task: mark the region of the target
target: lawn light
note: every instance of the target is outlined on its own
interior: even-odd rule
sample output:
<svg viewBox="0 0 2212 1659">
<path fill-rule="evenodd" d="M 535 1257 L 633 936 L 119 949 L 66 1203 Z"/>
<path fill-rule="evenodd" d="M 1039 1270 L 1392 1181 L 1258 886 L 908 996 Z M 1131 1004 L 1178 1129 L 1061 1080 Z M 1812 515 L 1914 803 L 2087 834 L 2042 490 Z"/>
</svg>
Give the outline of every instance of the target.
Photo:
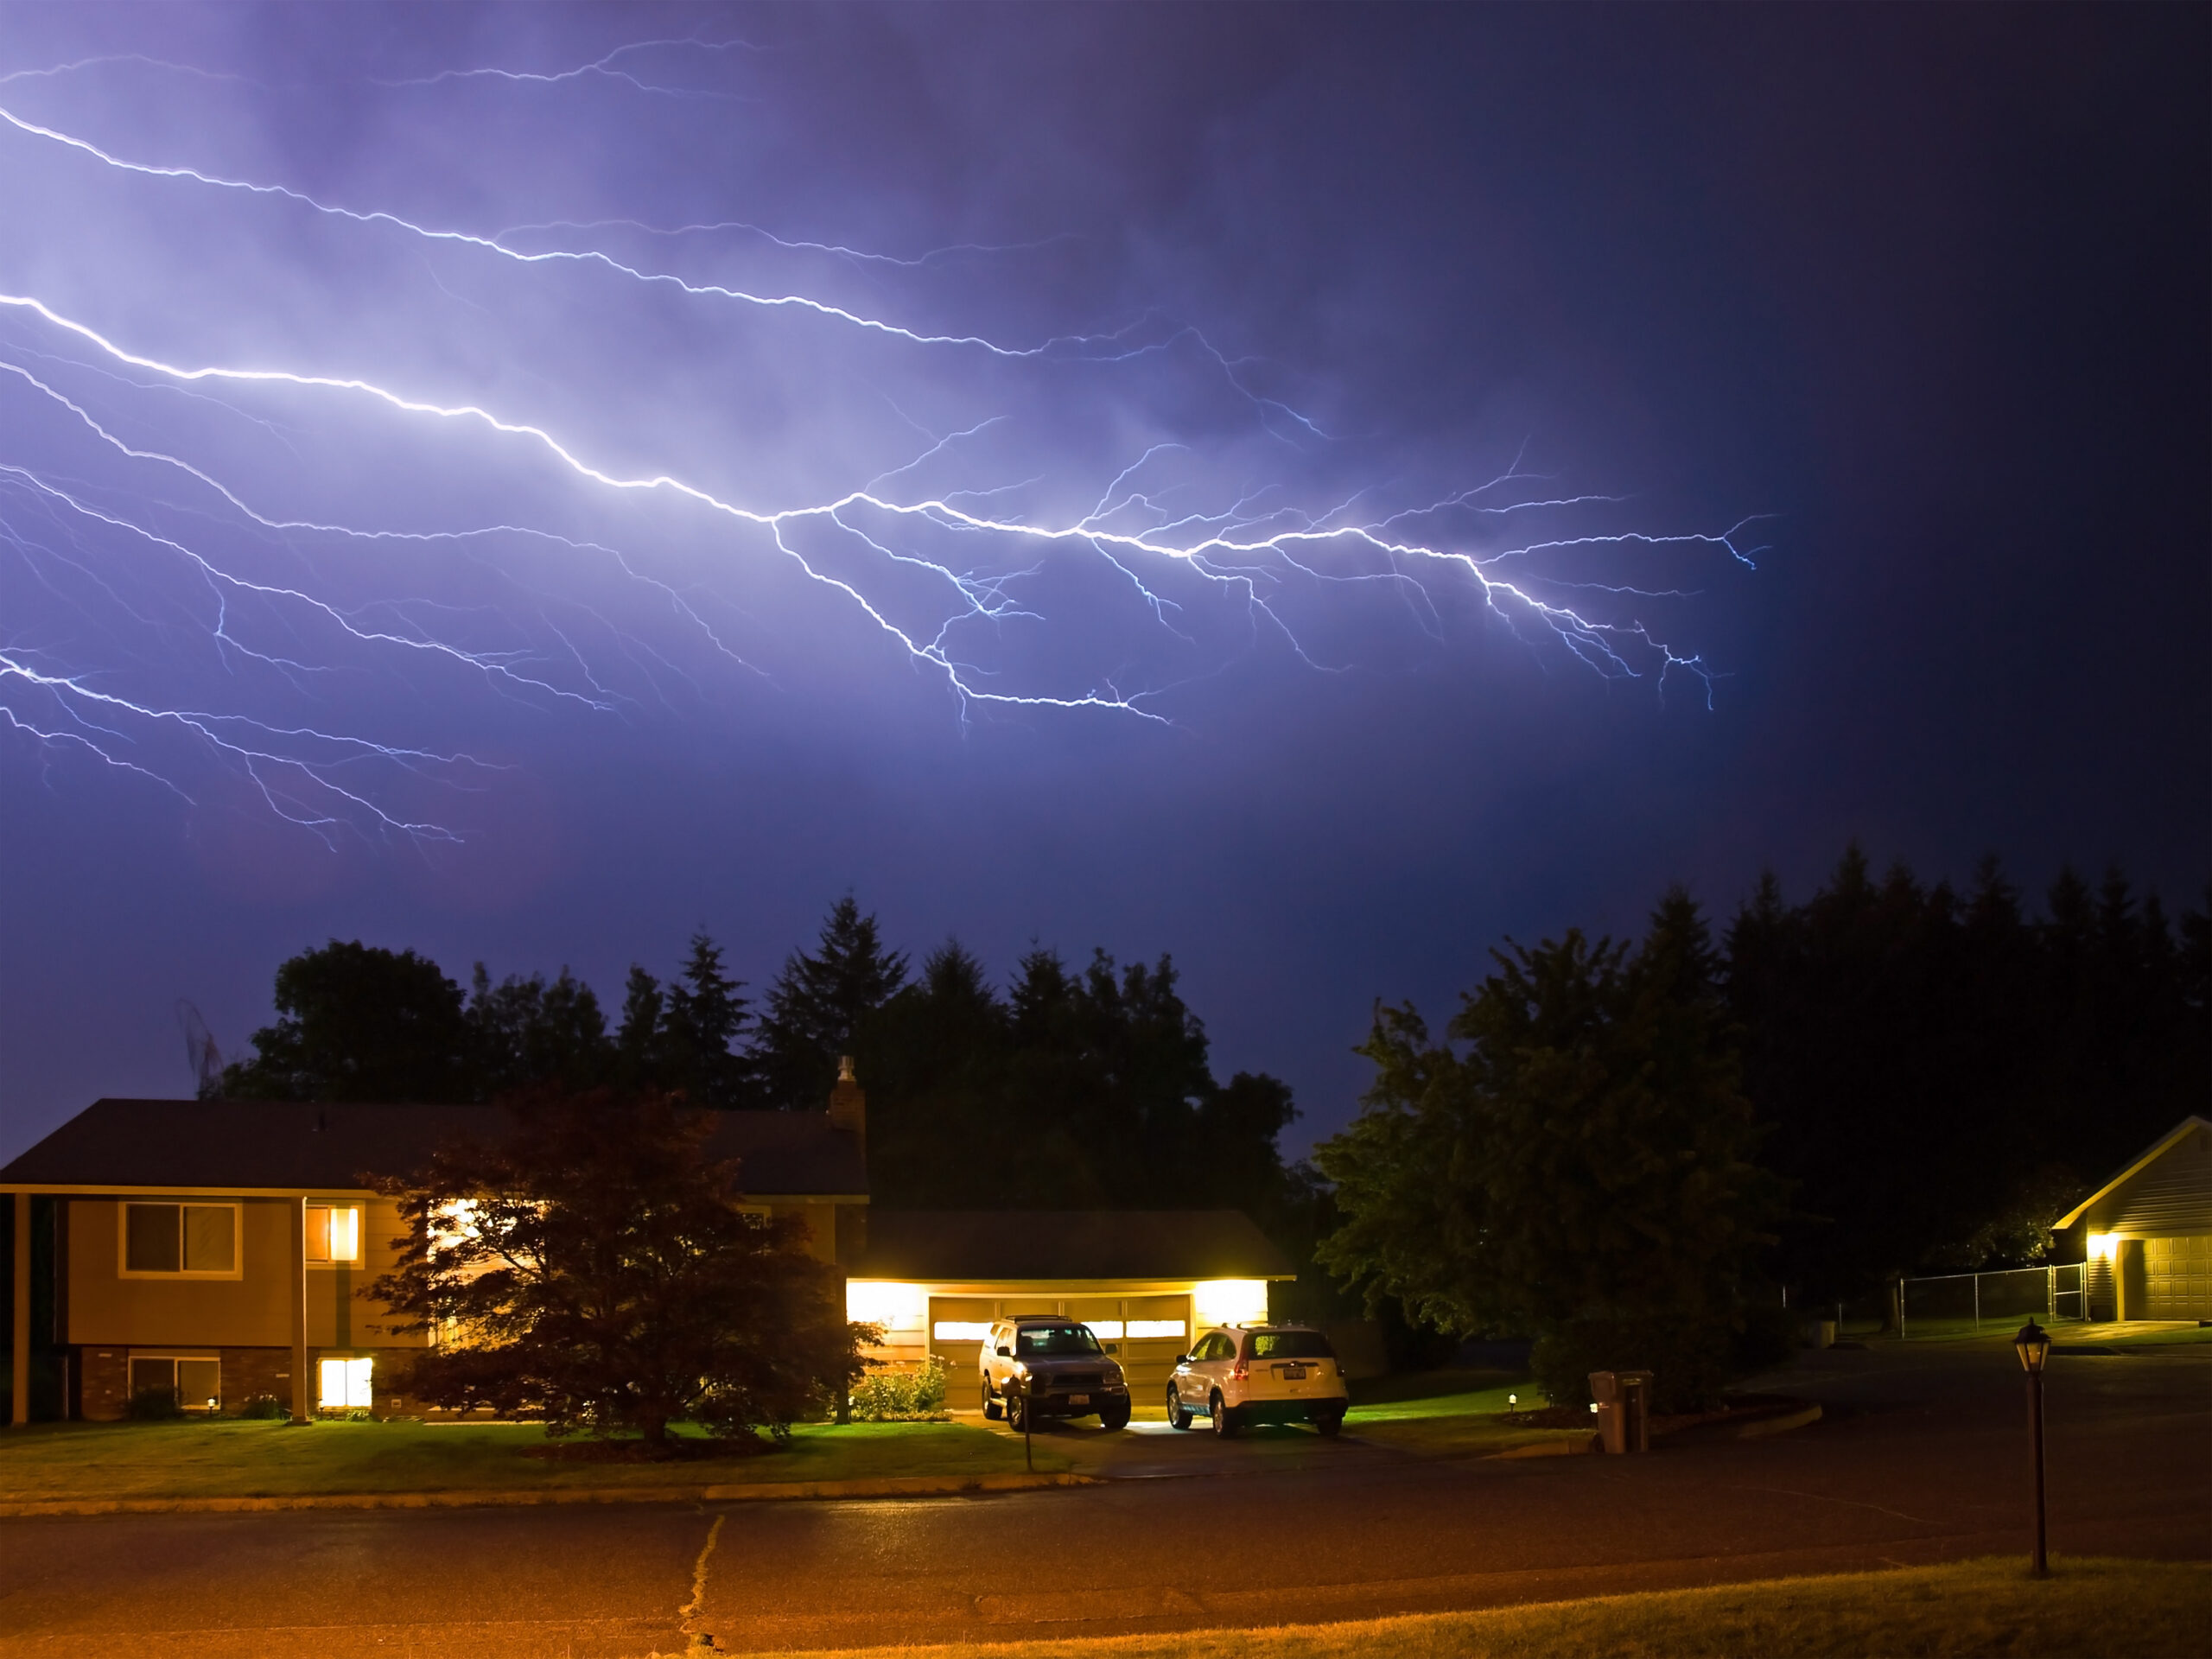
<svg viewBox="0 0 2212 1659">
<path fill-rule="evenodd" d="M 1509 1393 L 1508 1401 L 1510 1408 L 1517 1408 L 1517 1394 Z"/>
<path fill-rule="evenodd" d="M 2027 1378 L 2034 1479 L 2035 1538 L 2032 1573 L 2037 1579 L 2048 1577 L 2044 1462 L 2043 1374 L 2050 1348 L 2050 1334 L 2031 1319 L 2015 1336 L 2014 1344 Z"/>
</svg>

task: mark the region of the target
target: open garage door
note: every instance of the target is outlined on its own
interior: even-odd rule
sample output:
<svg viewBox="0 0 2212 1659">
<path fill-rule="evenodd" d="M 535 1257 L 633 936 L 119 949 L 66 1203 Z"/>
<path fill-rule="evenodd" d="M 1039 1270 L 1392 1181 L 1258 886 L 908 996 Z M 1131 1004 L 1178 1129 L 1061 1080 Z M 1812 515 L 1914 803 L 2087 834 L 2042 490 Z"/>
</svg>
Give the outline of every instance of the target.
<svg viewBox="0 0 2212 1659">
<path fill-rule="evenodd" d="M 2143 1243 L 2143 1268 L 2145 1294 L 2144 1317 L 2154 1320 L 2212 1320 L 2212 1235 L 2146 1238 Z"/>
</svg>

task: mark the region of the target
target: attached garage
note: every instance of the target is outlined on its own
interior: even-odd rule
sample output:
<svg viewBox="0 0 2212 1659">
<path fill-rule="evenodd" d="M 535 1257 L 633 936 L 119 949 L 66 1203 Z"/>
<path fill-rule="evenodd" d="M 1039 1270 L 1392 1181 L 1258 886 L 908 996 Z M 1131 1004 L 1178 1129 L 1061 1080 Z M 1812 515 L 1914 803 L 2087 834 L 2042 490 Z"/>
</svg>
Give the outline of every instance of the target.
<svg viewBox="0 0 2212 1659">
<path fill-rule="evenodd" d="M 2088 1262 L 2088 1317 L 2107 1320 L 2212 1321 L 2212 1122 L 2192 1116 L 2149 1148 L 2057 1224 L 2057 1231 L 2078 1233 L 2080 1257 Z"/>
<path fill-rule="evenodd" d="M 1122 1363 L 1140 1408 L 1154 1404 L 1195 1332 L 1211 1325 L 1260 1321 L 1267 1318 L 1268 1286 L 1294 1278 L 1287 1261 L 1248 1218 L 1236 1211 L 1049 1212 L 877 1212 L 869 1215 L 867 1246 L 848 1267 L 848 1317 L 883 1325 L 886 1340 L 871 1356 L 886 1363 L 918 1366 L 933 1356 L 948 1368 L 950 1404 L 957 1410 L 980 1405 L 979 1357 L 988 1327 L 997 1319 L 1030 1313 L 1069 1317 L 1085 1322 Z"/>
</svg>

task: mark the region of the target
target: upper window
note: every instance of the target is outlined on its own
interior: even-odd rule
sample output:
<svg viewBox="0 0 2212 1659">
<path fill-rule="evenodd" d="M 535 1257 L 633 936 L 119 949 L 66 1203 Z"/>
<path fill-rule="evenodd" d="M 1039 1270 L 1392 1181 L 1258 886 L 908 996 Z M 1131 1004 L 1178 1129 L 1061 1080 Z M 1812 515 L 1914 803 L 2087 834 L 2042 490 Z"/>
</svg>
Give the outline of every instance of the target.
<svg viewBox="0 0 2212 1659">
<path fill-rule="evenodd" d="M 129 1202 L 123 1205 L 123 1273 L 133 1275 L 175 1276 L 237 1276 L 238 1273 L 238 1206 L 233 1204 L 159 1203 Z"/>
<path fill-rule="evenodd" d="M 306 1258 L 308 1262 L 335 1265 L 359 1264 L 361 1260 L 362 1212 L 359 1205 L 311 1203 L 306 1205 Z"/>
</svg>

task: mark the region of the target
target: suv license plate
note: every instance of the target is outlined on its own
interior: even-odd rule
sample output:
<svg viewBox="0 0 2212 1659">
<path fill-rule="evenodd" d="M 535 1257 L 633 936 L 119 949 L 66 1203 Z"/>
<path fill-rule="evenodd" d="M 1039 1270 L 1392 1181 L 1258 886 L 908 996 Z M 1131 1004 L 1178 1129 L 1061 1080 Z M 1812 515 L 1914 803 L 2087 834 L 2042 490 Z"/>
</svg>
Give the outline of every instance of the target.
<svg viewBox="0 0 2212 1659">
<path fill-rule="evenodd" d="M 1304 1381 L 1306 1375 L 1306 1369 L 1301 1365 L 1287 1365 L 1281 1368 L 1280 1374 L 1286 1381 Z"/>
<path fill-rule="evenodd" d="M 1089 1405 L 1090 1397 L 1086 1394 L 1074 1394 L 1068 1396 L 1069 1404 L 1077 1406 Z"/>
</svg>

